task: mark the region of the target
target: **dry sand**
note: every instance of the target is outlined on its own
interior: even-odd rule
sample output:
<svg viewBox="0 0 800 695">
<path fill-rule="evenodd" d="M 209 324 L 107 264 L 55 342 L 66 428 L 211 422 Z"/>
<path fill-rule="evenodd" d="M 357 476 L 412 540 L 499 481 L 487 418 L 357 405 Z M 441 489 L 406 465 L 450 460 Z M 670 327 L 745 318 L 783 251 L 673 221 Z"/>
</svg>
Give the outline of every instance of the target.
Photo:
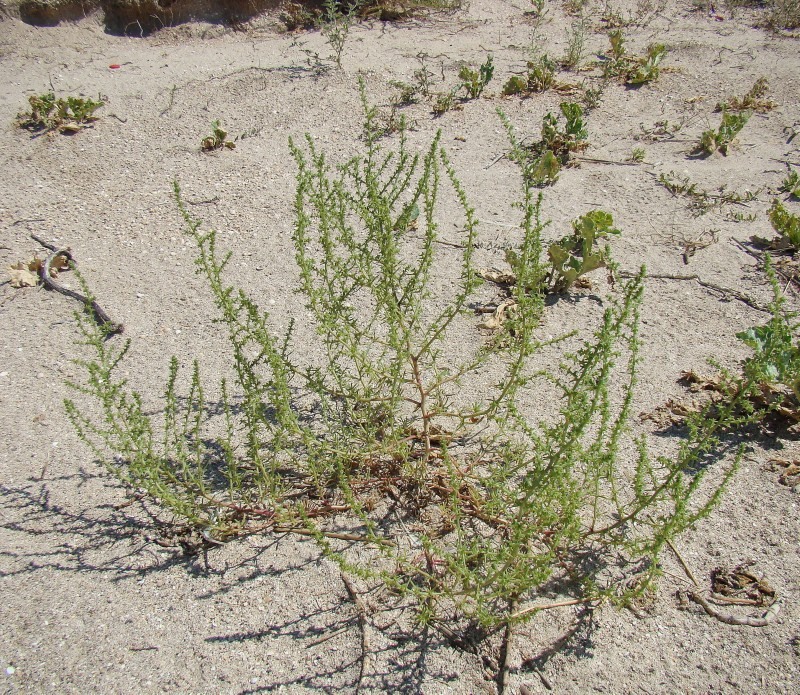
<svg viewBox="0 0 800 695">
<path fill-rule="evenodd" d="M 211 376 L 225 361 L 210 295 L 194 272 L 191 252 L 170 194 L 171 180 L 178 177 L 194 212 L 220 231 L 220 242 L 233 252 L 231 272 L 278 319 L 298 315 L 291 245 L 294 169 L 286 139 L 309 133 L 337 160 L 359 147 L 358 72 L 363 73 L 372 102 L 386 106 L 391 98 L 390 80 L 411 81 L 423 53 L 438 90 L 454 85 L 459 66 L 494 56 L 496 72 L 485 97 L 434 120 L 427 102 L 404 110 L 416 125 L 411 142 L 426 143 L 438 127 L 481 221 L 481 240 L 487 248 L 520 240 L 511 203 L 519 196 L 518 171 L 501 156 L 508 144 L 494 109 L 501 105 L 522 135 L 537 137 L 542 117 L 563 99 L 553 91 L 527 99 L 498 97 L 508 75 L 523 70 L 534 24 L 523 1 L 477 0 L 454 14 L 392 24 L 369 22 L 353 27 L 338 71 L 326 59 L 330 50 L 320 33 L 282 34 L 275 15 L 263 15 L 237 30 L 201 22 L 162 29 L 148 37 L 106 35 L 100 14 L 42 29 L 0 14 L 0 254 L 4 266 L 43 251 L 29 233 L 70 247 L 103 306 L 134 341 L 126 369 L 138 391 L 161 394 L 169 355 L 202 358 Z M 256 536 L 193 556 L 157 544 L 159 529 L 126 501 L 126 495 L 78 440 L 62 408 L 80 349 L 71 300 L 51 291 L 0 286 L 0 688 L 3 692 L 208 693 L 351 691 L 358 687 L 363 654 L 357 612 L 335 568 L 306 539 Z M 544 192 L 549 236 L 565 234 L 570 220 L 598 205 L 611 212 L 623 235 L 613 241 L 613 255 L 627 271 L 646 263 L 652 274 L 692 275 L 768 303 L 770 292 L 755 259 L 731 242 L 772 234 L 765 212 L 791 161 L 800 162 L 800 83 L 800 43 L 757 27 L 760 16 L 669 2 L 644 25 L 625 28 L 630 50 L 640 53 L 656 39 L 669 47 L 664 72 L 656 83 L 632 91 L 612 82 L 589 116 L 589 159 L 623 162 L 641 145 L 646 160 L 636 167 L 587 160 Z M 556 608 L 520 628 L 511 657 L 509 692 L 790 693 L 800 691 L 800 519 L 797 489 L 780 483 L 768 460 L 800 454 L 793 440 L 762 438 L 753 447 L 717 511 L 679 541 L 680 553 L 704 587 L 713 568 L 747 562 L 779 592 L 782 610 L 766 627 L 730 626 L 692 607 L 683 610 L 674 593 L 687 585 L 674 556 L 664 556 L 665 575 L 654 604 L 642 612 Z M 684 394 L 676 380 L 684 369 L 706 370 L 709 357 L 733 368 L 746 353 L 734 333 L 764 321 L 766 314 L 690 280 L 648 280 L 643 329 L 645 349 L 637 413 Z M 367 594 L 369 654 L 360 686 L 364 691 L 492 693 L 492 642 L 478 655 L 453 648 L 438 630 L 415 631 Z M 74 136 L 32 136 L 14 125 L 29 96 L 48 91 L 108 98 L 97 125 Z M 718 125 L 717 101 L 746 92 L 761 75 L 768 77 L 777 109 L 752 117 L 728 157 L 687 158 L 703 129 Z M 659 172 L 690 176 L 702 188 L 759 191 L 755 201 L 693 217 L 686 200 L 655 184 Z M 581 292 L 548 308 L 544 331 L 591 326 L 601 308 Z M 541 29 L 544 50 L 563 56 L 571 20 L 552 2 L 549 20 Z M 216 117 L 239 140 L 237 149 L 201 155 L 198 144 Z M 607 49 L 600 4 L 591 4 L 586 59 Z M 683 243 L 713 230 L 719 241 L 683 262 Z M 655 141 L 636 139 L 661 121 L 682 126 L 672 137 Z M 484 250 L 481 263 L 502 266 L 502 251 Z M 598 84 L 597 70 L 559 78 Z M 636 7 L 609 2 L 627 18 Z M 756 215 L 753 221 L 735 221 L 732 212 Z"/>
</svg>

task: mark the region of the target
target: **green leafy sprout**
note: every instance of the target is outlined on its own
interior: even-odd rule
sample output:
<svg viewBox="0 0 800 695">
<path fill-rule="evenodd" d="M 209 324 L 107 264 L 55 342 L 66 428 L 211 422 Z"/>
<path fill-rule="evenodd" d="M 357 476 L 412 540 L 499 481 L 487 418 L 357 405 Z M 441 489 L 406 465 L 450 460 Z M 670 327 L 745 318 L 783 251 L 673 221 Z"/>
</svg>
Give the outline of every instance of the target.
<svg viewBox="0 0 800 695">
<path fill-rule="evenodd" d="M 468 99 L 478 99 L 482 94 L 486 87 L 493 77 L 494 72 L 493 57 L 489 55 L 484 63 L 477 70 L 467 65 L 461 67 L 458 78 L 462 81 L 460 87 L 465 90 Z"/>
<path fill-rule="evenodd" d="M 57 98 L 53 92 L 29 97 L 30 112 L 20 116 L 20 127 L 36 132 L 46 132 L 57 131 L 63 134 L 74 134 L 87 127 L 98 119 L 94 113 L 105 104 L 102 99 L 95 101 L 89 98 L 85 98 L 69 96 L 65 98 Z"/>
<path fill-rule="evenodd" d="M 602 64 L 604 76 L 609 77 L 621 78 L 628 86 L 637 87 L 656 80 L 660 73 L 660 65 L 667 53 L 666 48 L 663 44 L 654 43 L 649 46 L 645 57 L 628 54 L 625 45 L 624 35 L 621 29 L 615 29 L 609 32 L 610 49 L 607 57 Z"/>
<path fill-rule="evenodd" d="M 220 119 L 212 121 L 211 126 L 212 134 L 201 139 L 201 151 L 208 152 L 223 149 L 235 149 L 236 143 L 227 139 L 228 134 L 226 130 L 222 128 Z"/>
<path fill-rule="evenodd" d="M 795 198 L 800 198 L 800 173 L 796 170 L 790 167 L 787 175 L 782 182 L 779 191 L 786 193 Z"/>
<path fill-rule="evenodd" d="M 781 245 L 795 251 L 800 250 L 800 216 L 790 213 L 781 202 L 775 199 L 772 204 L 768 212 L 768 218 L 773 228 L 779 235 Z"/>
<path fill-rule="evenodd" d="M 729 148 L 738 134 L 748 121 L 752 113 L 749 111 L 732 113 L 723 108 L 721 124 L 716 131 L 712 129 L 703 132 L 699 143 L 695 148 L 694 152 L 710 155 L 719 150 L 723 155 L 727 155 Z"/>
</svg>

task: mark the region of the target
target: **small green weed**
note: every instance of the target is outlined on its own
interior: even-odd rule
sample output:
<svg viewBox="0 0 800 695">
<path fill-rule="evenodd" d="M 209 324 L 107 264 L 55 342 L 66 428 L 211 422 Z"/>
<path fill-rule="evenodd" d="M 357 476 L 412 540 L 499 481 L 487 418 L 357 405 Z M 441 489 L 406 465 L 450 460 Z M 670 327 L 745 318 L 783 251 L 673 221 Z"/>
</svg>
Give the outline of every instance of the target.
<svg viewBox="0 0 800 695">
<path fill-rule="evenodd" d="M 460 90 L 461 86 L 459 85 L 449 91 L 440 93 L 437 95 L 432 107 L 433 114 L 438 117 L 451 110 L 462 108 L 460 102 L 457 98 L 458 93 Z"/>
<path fill-rule="evenodd" d="M 609 39 L 611 46 L 608 59 L 602 63 L 604 77 L 620 78 L 629 86 L 636 87 L 654 81 L 660 75 L 660 65 L 666 54 L 666 47 L 662 44 L 655 43 L 650 45 L 644 57 L 631 55 L 626 52 L 623 33 L 619 28 L 609 32 Z"/>
<path fill-rule="evenodd" d="M 666 54 L 666 47 L 662 44 L 655 43 L 648 46 L 646 57 L 640 59 L 639 64 L 626 74 L 626 84 L 636 86 L 648 83 L 656 79 L 660 73 L 660 64 Z"/>
<path fill-rule="evenodd" d="M 350 0 L 343 2 L 336 0 L 326 0 L 323 4 L 322 26 L 321 30 L 332 50 L 331 57 L 339 69 L 342 67 L 341 61 L 345 45 L 352 25 L 357 19 L 363 0 Z"/>
<path fill-rule="evenodd" d="M 494 71 L 493 59 L 490 54 L 484 63 L 477 70 L 469 66 L 463 66 L 459 72 L 460 86 L 466 93 L 466 99 L 478 99 L 482 94 L 484 90 L 493 77 Z"/>
<path fill-rule="evenodd" d="M 786 408 L 787 404 L 782 390 L 786 389 L 791 394 L 792 402 L 789 409 L 796 413 L 800 407 L 800 344 L 797 339 L 799 325 L 796 321 L 797 314 L 787 310 L 786 300 L 777 281 L 769 254 L 765 255 L 765 268 L 773 290 L 773 301 L 770 307 L 772 316 L 767 323 L 736 334 L 738 338 L 754 351 L 754 355 L 744 361 L 743 371 L 749 381 L 759 385 L 762 397 L 767 397 L 771 402 L 768 407 Z"/>
<path fill-rule="evenodd" d="M 767 97 L 769 90 L 769 85 L 766 77 L 760 77 L 756 81 L 751 89 L 742 97 L 732 97 L 725 101 L 717 104 L 715 108 L 716 111 L 747 111 L 765 113 L 775 108 L 777 103 Z"/>
<path fill-rule="evenodd" d="M 527 147 L 519 144 L 511 124 L 503 112 L 497 110 L 512 144 L 512 149 L 508 157 L 519 164 L 527 181 L 534 186 L 552 185 L 556 182 L 562 165 L 568 164 L 572 154 L 582 151 L 588 147 L 588 133 L 583 118 L 583 111 L 579 104 L 564 101 L 559 107 L 566 122 L 562 128 L 558 117 L 550 112 L 543 117 L 540 141 Z"/>
<path fill-rule="evenodd" d="M 685 125 L 685 118 L 679 122 L 673 123 L 666 120 L 655 122 L 652 127 L 647 128 L 642 124 L 640 124 L 641 133 L 635 137 L 638 140 L 642 140 L 652 142 L 668 140 L 673 139 L 677 133 L 681 131 Z"/>
<path fill-rule="evenodd" d="M 515 75 L 510 77 L 503 87 L 502 94 L 506 96 L 519 94 L 538 93 L 553 89 L 557 90 L 563 93 L 573 92 L 579 89 L 577 85 L 569 83 L 561 83 L 556 80 L 557 64 L 546 53 L 528 62 L 525 76 Z"/>
<path fill-rule="evenodd" d="M 785 179 L 783 180 L 779 189 L 782 192 L 786 193 L 795 198 L 800 198 L 800 173 L 789 166 L 789 171 Z"/>
<path fill-rule="evenodd" d="M 752 213 L 744 213 L 740 211 L 736 210 L 731 210 L 726 213 L 726 219 L 735 222 L 739 223 L 746 222 L 755 222 L 758 218 L 758 214 L 754 212 Z"/>
<path fill-rule="evenodd" d="M 580 277 L 592 271 L 607 265 L 609 258 L 608 248 L 598 250 L 594 247 L 598 240 L 605 239 L 612 235 L 620 235 L 620 230 L 614 228 L 612 215 L 601 210 L 595 210 L 584 215 L 573 223 L 573 234 L 551 245 L 548 250 L 548 256 L 552 266 L 550 280 L 554 292 L 563 292 L 570 288 Z"/>
<path fill-rule="evenodd" d="M 597 108 L 601 100 L 604 90 L 604 86 L 601 84 L 595 87 L 593 87 L 584 85 L 582 92 L 582 101 L 587 111 Z"/>
<path fill-rule="evenodd" d="M 588 146 L 588 131 L 583 120 L 583 110 L 579 104 L 570 102 L 561 102 L 560 109 L 565 121 L 564 128 L 560 126 L 559 119 L 552 113 L 546 114 L 543 119 L 541 133 L 542 140 L 537 147 L 543 151 L 551 151 L 564 165 L 568 161 L 570 154 L 585 150 Z"/>
<path fill-rule="evenodd" d="M 646 154 L 645 148 L 640 147 L 635 147 L 632 151 L 629 160 L 633 162 L 640 163 L 644 161 Z"/>
<path fill-rule="evenodd" d="M 583 58 L 587 34 L 590 30 L 590 22 L 587 17 L 581 15 L 581 17 L 572 23 L 569 29 L 567 29 L 567 50 L 565 55 L 561 62 L 566 69 L 575 70 L 579 69 Z"/>
<path fill-rule="evenodd" d="M 223 149 L 235 149 L 236 143 L 227 139 L 228 134 L 226 130 L 221 127 L 220 119 L 212 121 L 211 126 L 212 133 L 202 139 L 200 147 L 202 151 L 207 152 Z"/>
<path fill-rule="evenodd" d="M 527 65 L 527 91 L 536 93 L 546 91 L 555 85 L 555 72 L 557 67 L 556 62 L 549 58 L 547 54 L 543 54 L 534 61 L 529 61 Z"/>
<path fill-rule="evenodd" d="M 775 199 L 768 213 L 768 218 L 773 228 L 780 236 L 779 247 L 789 249 L 795 252 L 800 250 L 800 216 L 790 213 L 781 202 Z"/>
<path fill-rule="evenodd" d="M 57 131 L 64 134 L 74 134 L 85 128 L 89 127 L 98 118 L 93 114 L 105 104 L 102 99 L 95 101 L 89 98 L 72 97 L 56 98 L 54 92 L 29 97 L 30 112 L 19 116 L 21 127 L 36 132 L 48 132 Z"/>
<path fill-rule="evenodd" d="M 717 130 L 707 130 L 701 136 L 699 144 L 695 147 L 694 152 L 708 156 L 719 150 L 723 155 L 727 155 L 729 149 L 737 135 L 748 121 L 751 115 L 749 111 L 745 112 L 733 113 L 723 109 L 721 124 Z"/>
<path fill-rule="evenodd" d="M 419 102 L 420 89 L 419 85 L 412 84 L 401 81 L 394 80 L 389 82 L 390 86 L 391 86 L 398 90 L 397 98 L 393 99 L 393 104 L 397 106 L 407 106 Z"/>
</svg>

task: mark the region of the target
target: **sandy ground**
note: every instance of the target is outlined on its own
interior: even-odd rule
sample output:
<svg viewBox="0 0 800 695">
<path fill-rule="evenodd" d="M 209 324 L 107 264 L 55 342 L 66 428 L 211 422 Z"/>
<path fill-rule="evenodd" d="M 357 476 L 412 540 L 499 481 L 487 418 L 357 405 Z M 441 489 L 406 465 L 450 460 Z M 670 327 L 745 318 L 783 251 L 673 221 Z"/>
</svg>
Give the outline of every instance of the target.
<svg viewBox="0 0 800 695">
<path fill-rule="evenodd" d="M 437 90 L 455 85 L 459 65 L 493 55 L 497 72 L 484 97 L 435 120 L 425 102 L 404 110 L 414 122 L 413 143 L 426 143 L 438 127 L 481 222 L 482 264 L 503 266 L 501 245 L 520 240 L 513 203 L 519 192 L 518 171 L 501 156 L 508 144 L 494 109 L 501 105 L 522 135 L 537 137 L 543 115 L 563 98 L 552 92 L 525 99 L 498 97 L 507 76 L 523 70 L 533 28 L 526 4 L 496 0 L 475 0 L 456 14 L 394 24 L 364 23 L 352 29 L 339 71 L 331 66 L 328 47 L 320 33 L 288 35 L 269 14 L 237 31 L 199 23 L 165 29 L 145 38 L 106 35 L 97 16 L 51 28 L 35 28 L 12 18 L 0 20 L 0 253 L 4 266 L 43 251 L 29 233 L 70 247 L 101 303 L 133 340 L 127 371 L 138 391 L 161 394 L 170 353 L 184 360 L 200 355 L 211 377 L 225 362 L 210 295 L 197 276 L 169 188 L 177 177 L 193 212 L 220 231 L 221 243 L 233 252 L 231 277 L 249 288 L 279 323 L 298 315 L 291 245 L 294 164 L 288 154 L 287 137 L 309 133 L 337 160 L 359 147 L 357 73 L 362 71 L 373 103 L 390 104 L 390 80 L 411 81 L 423 55 Z M 0 688 L 1 692 L 208 693 L 347 691 L 362 691 L 490 693 L 497 689 L 488 670 L 496 643 L 479 656 L 453 648 L 437 630 L 420 631 L 378 596 L 365 594 L 369 655 L 364 663 L 358 615 L 335 566 L 321 559 L 313 543 L 298 538 L 257 536 L 194 556 L 156 544 L 159 529 L 136 509 L 78 440 L 62 408 L 80 351 L 71 300 L 51 291 L 0 286 Z M 800 162 L 800 137 L 787 142 L 800 125 L 800 43 L 757 27 L 758 15 L 699 12 L 687 2 L 669 3 L 644 25 L 625 28 L 630 50 L 641 53 L 652 40 L 667 44 L 666 72 L 653 84 L 634 91 L 612 82 L 588 117 L 590 148 L 582 167 L 566 170 L 544 197 L 550 235 L 564 235 L 570 220 L 598 205 L 611 212 L 623 234 L 613 242 L 613 255 L 627 271 L 646 263 L 652 274 L 690 275 L 746 294 L 762 306 L 771 295 L 756 261 L 731 242 L 773 234 L 764 213 L 787 170 L 782 160 Z M 800 523 L 797 488 L 781 484 L 768 459 L 800 454 L 792 440 L 763 438 L 754 445 L 718 510 L 679 542 L 680 553 L 704 587 L 713 569 L 747 562 L 779 592 L 782 611 L 766 627 L 730 626 L 680 604 L 675 594 L 687 581 L 674 556 L 664 556 L 665 575 L 654 604 L 639 614 L 602 607 L 589 612 L 569 607 L 550 611 L 518 630 L 508 692 L 791 693 L 800 690 Z M 765 320 L 764 312 L 688 280 L 649 280 L 642 328 L 645 348 L 637 413 L 684 393 L 676 381 L 683 369 L 705 370 L 710 357 L 732 368 L 745 353 L 733 334 Z M 14 125 L 29 96 L 52 88 L 58 93 L 107 98 L 96 126 L 74 136 L 32 136 Z M 686 157 L 702 131 L 720 122 L 713 106 L 721 99 L 744 94 L 761 75 L 768 77 L 776 109 L 752 117 L 731 153 L 700 160 Z M 746 207 L 727 205 L 695 218 L 685 200 L 656 185 L 656 175 L 672 171 L 706 188 L 759 192 Z M 543 331 L 590 327 L 602 309 L 581 293 L 548 309 Z M 571 19 L 554 3 L 539 36 L 546 52 L 564 55 Z M 198 145 L 216 117 L 238 141 L 237 149 L 201 155 Z M 599 5 L 589 4 L 586 62 L 607 49 Z M 683 262 L 684 243 L 713 230 L 719 241 Z M 664 120 L 681 127 L 670 138 L 640 138 Z M 598 84 L 597 69 L 559 79 Z M 625 161 L 637 145 L 646 149 L 643 164 L 608 164 Z M 733 211 L 756 216 L 751 222 L 732 219 Z M 636 8 L 609 3 L 626 17 Z"/>
</svg>

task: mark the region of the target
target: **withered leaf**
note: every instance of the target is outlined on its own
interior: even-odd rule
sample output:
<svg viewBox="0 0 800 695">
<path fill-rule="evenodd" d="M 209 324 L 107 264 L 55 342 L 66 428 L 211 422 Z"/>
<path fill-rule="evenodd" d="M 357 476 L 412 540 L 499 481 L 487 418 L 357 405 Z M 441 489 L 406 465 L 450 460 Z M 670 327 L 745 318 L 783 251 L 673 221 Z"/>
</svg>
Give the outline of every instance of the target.
<svg viewBox="0 0 800 695">
<path fill-rule="evenodd" d="M 38 270 L 41 265 L 41 259 L 35 258 L 27 263 L 21 262 L 8 266 L 11 286 L 15 288 L 30 287 L 36 286 L 39 282 Z"/>
<path fill-rule="evenodd" d="M 482 278 L 491 282 L 502 285 L 512 285 L 516 284 L 516 277 L 514 273 L 501 271 L 495 268 L 489 268 L 478 270 L 477 275 Z"/>
<path fill-rule="evenodd" d="M 494 312 L 478 325 L 478 327 L 490 330 L 496 330 L 502 327 L 502 326 L 507 319 L 510 312 L 516 306 L 516 302 L 512 299 L 506 299 L 496 308 Z"/>
</svg>

